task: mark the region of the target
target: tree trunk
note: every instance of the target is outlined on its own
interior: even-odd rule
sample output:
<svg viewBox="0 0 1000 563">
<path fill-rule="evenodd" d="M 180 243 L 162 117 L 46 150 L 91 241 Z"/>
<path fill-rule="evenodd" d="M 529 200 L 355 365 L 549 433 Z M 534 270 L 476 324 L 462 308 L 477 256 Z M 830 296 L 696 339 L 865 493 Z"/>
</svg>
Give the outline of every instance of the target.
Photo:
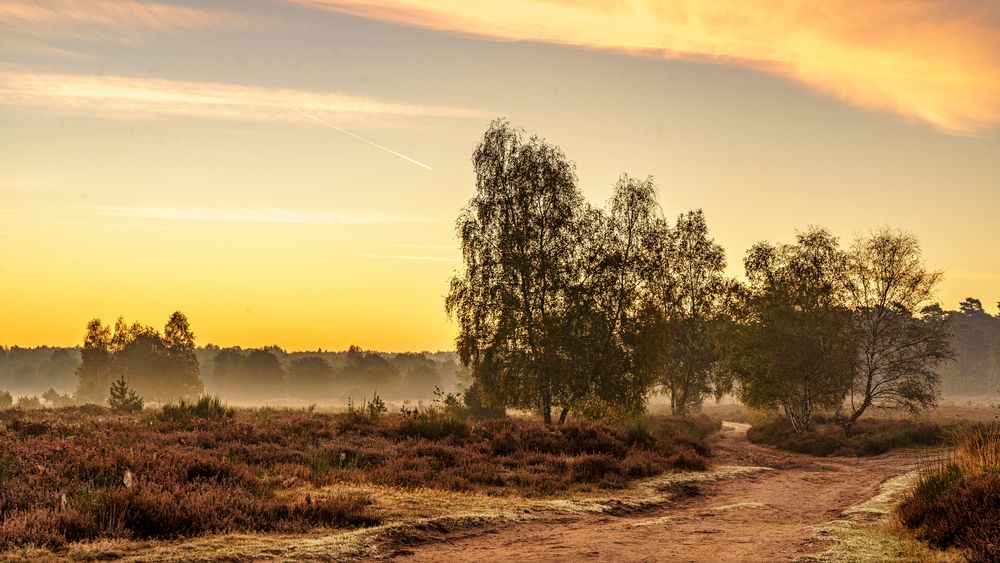
<svg viewBox="0 0 1000 563">
<path fill-rule="evenodd" d="M 542 411 L 544 424 L 547 426 L 552 426 L 552 405 L 551 390 L 547 387 L 545 387 L 542 392 L 542 400 L 543 398 Z"/>
<path fill-rule="evenodd" d="M 570 406 L 568 405 L 563 406 L 559 417 L 558 424 L 561 425 L 564 423 L 567 418 L 568 414 L 570 410 Z"/>
</svg>

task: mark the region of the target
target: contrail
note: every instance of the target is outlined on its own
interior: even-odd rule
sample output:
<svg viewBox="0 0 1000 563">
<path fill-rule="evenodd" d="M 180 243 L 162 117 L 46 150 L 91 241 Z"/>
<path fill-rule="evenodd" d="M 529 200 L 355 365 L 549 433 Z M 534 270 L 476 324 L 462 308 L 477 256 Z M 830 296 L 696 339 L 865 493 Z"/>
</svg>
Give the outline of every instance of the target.
<svg viewBox="0 0 1000 563">
<path fill-rule="evenodd" d="M 430 166 L 372 141 L 306 112 L 296 107 L 288 105 L 287 108 L 297 112 L 320 123 L 328 126 L 342 133 L 380 149 L 426 169 L 433 170 Z"/>
<path fill-rule="evenodd" d="M 368 139 L 354 133 L 309 113 L 289 104 L 278 102 L 281 106 L 291 110 L 349 136 L 382 150 L 428 170 L 433 170 L 431 167 L 421 162 Z M 256 94 L 248 88 L 241 86 L 243 90 L 252 95 Z"/>
</svg>

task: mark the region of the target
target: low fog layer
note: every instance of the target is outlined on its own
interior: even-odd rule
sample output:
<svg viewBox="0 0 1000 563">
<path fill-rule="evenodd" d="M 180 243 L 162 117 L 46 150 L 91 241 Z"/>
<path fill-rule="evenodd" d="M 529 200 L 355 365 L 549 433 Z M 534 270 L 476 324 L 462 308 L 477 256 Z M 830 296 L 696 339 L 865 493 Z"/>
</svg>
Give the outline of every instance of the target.
<svg viewBox="0 0 1000 563">
<path fill-rule="evenodd" d="M 434 400 L 436 387 L 447 393 L 455 391 L 468 384 L 466 373 L 454 352 L 389 353 L 363 350 L 355 346 L 345 351 L 286 351 L 276 346 L 259 349 L 223 348 L 209 344 L 195 350 L 204 393 L 217 395 L 234 405 L 345 406 L 350 400 L 359 403 L 378 394 L 383 400 L 396 403 Z M 941 375 L 943 399 L 979 398 L 995 401 L 1000 391 L 1000 316 L 988 313 L 978 300 L 970 298 L 961 303 L 959 309 L 946 312 L 952 330 L 955 359 L 942 365 Z M 77 392 L 79 384 L 78 369 L 81 363 L 81 349 L 53 347 L 15 348 L 0 347 L 0 392 L 7 391 L 13 398 L 48 395 L 41 403 L 56 407 Z"/>
<path fill-rule="evenodd" d="M 210 344 L 195 351 L 205 394 L 217 395 L 233 405 L 344 406 L 350 401 L 359 403 L 377 393 L 385 401 L 401 403 L 433 400 L 436 387 L 445 392 L 455 391 L 462 383 L 464 371 L 459 365 L 457 355 L 450 352 L 386 353 L 367 351 L 354 347 L 347 351 L 330 351 L 290 352 L 277 347 L 258 349 L 222 348 Z M 7 391 L 15 398 L 26 396 L 41 396 L 50 390 L 64 397 L 76 393 L 78 386 L 77 370 L 81 363 L 80 347 L 0 348 L 0 392 Z M 46 401 L 53 407 L 60 401 L 56 399 Z"/>
</svg>

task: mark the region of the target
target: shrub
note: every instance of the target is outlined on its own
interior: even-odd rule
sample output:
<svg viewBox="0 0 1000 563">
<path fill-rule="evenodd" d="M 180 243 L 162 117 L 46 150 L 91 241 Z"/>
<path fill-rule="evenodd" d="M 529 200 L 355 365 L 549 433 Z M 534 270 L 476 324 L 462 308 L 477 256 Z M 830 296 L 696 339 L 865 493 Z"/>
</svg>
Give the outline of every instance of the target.
<svg viewBox="0 0 1000 563">
<path fill-rule="evenodd" d="M 790 451 L 818 456 L 840 455 L 845 456 L 867 456 L 876 455 L 899 448 L 942 444 L 946 438 L 946 432 L 939 424 L 928 421 L 897 419 L 890 420 L 862 419 L 856 425 L 851 435 L 845 434 L 841 426 L 833 420 L 822 418 L 817 419 L 811 432 L 796 432 L 786 418 L 773 418 L 753 425 L 746 435 L 751 442 L 770 445 Z"/>
<path fill-rule="evenodd" d="M 4 409 L 9 408 L 13 405 L 13 399 L 10 393 L 6 391 L 0 391 L 0 409 Z"/>
<path fill-rule="evenodd" d="M 474 419 L 479 420 L 486 420 L 502 418 L 506 417 L 506 409 L 501 406 L 491 406 L 484 403 L 478 386 L 475 382 L 462 393 L 462 402 L 469 416 Z"/>
<path fill-rule="evenodd" d="M 616 482 L 622 481 L 621 476 L 624 472 L 623 465 L 615 458 L 606 454 L 585 454 L 575 458 L 572 464 L 572 478 L 573 482 L 598 483 L 607 480 L 610 476 Z"/>
<path fill-rule="evenodd" d="M 227 418 L 233 418 L 236 410 L 225 405 L 218 396 L 200 396 L 195 402 L 189 402 L 183 399 L 176 403 L 164 405 L 157 417 L 160 421 L 178 422 L 193 418 L 212 420 Z"/>
<path fill-rule="evenodd" d="M 439 440 L 450 437 L 465 438 L 470 434 L 470 424 L 464 417 L 436 408 L 428 408 L 421 412 L 416 409 L 405 411 L 402 417 L 398 418 L 398 425 L 391 430 L 407 437 L 418 437 L 430 440 Z"/>
<path fill-rule="evenodd" d="M 647 417 L 634 417 L 625 422 L 626 443 L 630 446 L 637 445 L 648 445 L 654 441 L 654 437 L 650 430 Z"/>
<path fill-rule="evenodd" d="M 55 389 L 50 387 L 42 396 L 51 406 L 58 408 L 70 406 L 76 403 L 72 395 L 58 393 Z"/>
<path fill-rule="evenodd" d="M 39 409 L 43 406 L 40 399 L 36 396 L 22 396 L 17 399 L 16 403 L 16 407 L 27 410 Z"/>
<path fill-rule="evenodd" d="M 668 462 L 670 466 L 679 469 L 698 471 L 702 471 L 707 469 L 707 462 L 705 458 L 692 450 L 686 449 L 682 449 L 668 458 Z"/>
<path fill-rule="evenodd" d="M 123 375 L 111 385 L 108 402 L 111 409 L 118 411 L 133 413 L 139 412 L 143 409 L 144 401 L 135 391 L 129 388 Z"/>
<path fill-rule="evenodd" d="M 922 475 L 915 488 L 896 509 L 900 519 L 918 537 L 941 549 L 957 546 L 972 561 L 995 561 L 1000 548 L 1000 423 L 995 422 L 991 424 L 980 424 L 960 430 L 953 437 L 955 447 L 950 461 Z"/>
</svg>

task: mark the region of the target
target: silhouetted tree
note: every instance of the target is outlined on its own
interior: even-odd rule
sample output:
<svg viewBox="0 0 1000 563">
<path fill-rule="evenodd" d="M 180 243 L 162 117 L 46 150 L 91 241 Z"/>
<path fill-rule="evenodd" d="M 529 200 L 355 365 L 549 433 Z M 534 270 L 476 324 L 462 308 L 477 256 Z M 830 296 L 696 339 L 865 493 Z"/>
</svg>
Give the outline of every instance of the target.
<svg viewBox="0 0 1000 563">
<path fill-rule="evenodd" d="M 749 285 L 744 306 L 745 316 L 739 335 L 740 340 L 732 365 L 739 379 L 741 400 L 753 408 L 782 408 L 796 432 L 811 429 L 814 411 L 818 408 L 834 409 L 840 406 L 852 382 L 856 351 L 851 312 L 844 304 L 846 259 L 835 238 L 825 229 L 813 228 L 797 235 L 797 244 L 776 246 L 759 242 L 749 250 L 744 262 Z"/>
<path fill-rule="evenodd" d="M 994 316 L 985 311 L 980 300 L 970 297 L 960 302 L 958 311 L 943 312 L 953 335 L 952 346 L 955 361 L 946 363 L 942 368 L 942 381 L 945 392 L 954 395 L 976 396 L 995 395 L 1000 389 L 1000 315 Z"/>
<path fill-rule="evenodd" d="M 187 317 L 179 311 L 175 311 L 170 317 L 164 328 L 163 341 L 170 361 L 171 371 L 169 378 L 174 389 L 174 397 L 191 397 L 199 395 L 205 390 L 200 377 L 200 368 L 195 352 L 195 336 L 192 331 Z"/>
<path fill-rule="evenodd" d="M 255 349 L 249 351 L 243 362 L 242 370 L 243 376 L 240 388 L 242 392 L 237 394 L 245 398 L 280 398 L 285 396 L 286 392 L 285 374 L 276 355 L 267 349 Z"/>
<path fill-rule="evenodd" d="M 652 177 L 641 180 L 623 174 L 615 187 L 606 211 L 587 209 L 577 227 L 579 251 L 578 280 L 569 286 L 566 317 L 570 328 L 565 334 L 567 340 L 562 346 L 570 357 L 568 376 L 560 401 L 562 408 L 559 421 L 564 422 L 570 409 L 579 406 L 590 416 L 633 413 L 643 410 L 652 378 L 650 371 L 641 369 L 636 357 L 638 332 L 643 320 L 642 304 L 657 280 L 659 257 L 667 237 L 666 222 L 662 219 Z"/>
<path fill-rule="evenodd" d="M 46 392 L 42 394 L 42 398 L 46 400 L 51 406 L 58 408 L 73 405 L 75 401 L 74 401 L 73 397 L 67 394 L 60 394 L 55 389 L 50 387 Z"/>
<path fill-rule="evenodd" d="M 579 266 L 575 231 L 585 202 L 576 186 L 574 168 L 559 149 L 536 137 L 525 140 L 522 132 L 501 119 L 493 122 L 472 155 L 477 191 L 456 223 L 464 261 L 463 273 L 453 278 L 446 304 L 448 312 L 456 318 L 460 329 L 455 343 L 463 364 L 470 368 L 474 379 L 491 390 L 484 397 L 503 397 L 509 406 L 540 410 L 546 423 L 551 423 L 553 404 L 565 395 L 573 360 L 565 352 L 567 325 L 566 310 L 569 289 Z"/>
<path fill-rule="evenodd" d="M 943 314 L 921 313 L 930 305 L 942 274 L 927 270 L 924 266 L 918 241 L 912 235 L 885 228 L 868 237 L 856 239 L 849 253 L 847 273 L 848 306 L 852 308 L 859 355 L 854 379 L 845 405 L 850 411 L 839 416 L 847 433 L 869 407 L 919 409 L 934 405 L 938 392 L 938 365 L 951 356 L 950 337 Z"/>
<path fill-rule="evenodd" d="M 699 407 L 705 398 L 713 393 L 720 396 L 731 389 L 729 374 L 721 360 L 720 329 L 726 320 L 723 316 L 726 300 L 733 290 L 734 282 L 723 276 L 726 264 L 724 249 L 710 238 L 703 212 L 699 210 L 679 215 L 676 225 L 670 230 L 667 248 L 662 257 L 658 284 L 651 301 L 644 337 L 644 346 L 648 351 L 643 357 L 657 375 L 657 380 L 670 398 L 671 409 L 674 414 L 686 414 L 692 408 Z"/>
<path fill-rule="evenodd" d="M 218 350 L 213 358 L 213 391 L 224 396 L 231 396 L 233 392 L 239 389 L 240 382 L 239 379 L 243 366 L 244 356 L 239 348 L 224 348 Z"/>
<path fill-rule="evenodd" d="M 366 352 L 356 345 L 351 345 L 346 355 L 346 362 L 341 371 L 340 381 L 344 384 L 348 396 L 356 399 L 360 397 L 372 397 L 376 394 L 385 395 L 387 390 L 395 390 L 400 382 L 400 373 L 398 367 L 390 362 L 381 354 L 371 351 Z"/>
<path fill-rule="evenodd" d="M 140 394 L 150 400 L 165 401 L 199 395 L 203 389 L 197 361 L 194 355 L 194 337 L 183 314 L 173 314 L 166 327 L 171 339 L 166 341 L 156 329 L 135 323 L 129 325 L 121 318 L 117 319 L 113 333 L 97 319 L 89 323 L 81 355 L 82 361 L 78 370 L 79 380 L 77 398 L 79 402 L 97 403 L 106 400 L 112 377 L 126 377 Z"/>
<path fill-rule="evenodd" d="M 111 381 L 111 336 L 110 329 L 102 324 L 100 319 L 93 319 L 88 324 L 81 354 L 81 363 L 77 370 L 79 381 L 76 395 L 79 402 L 99 404 L 105 401 Z"/>
<path fill-rule="evenodd" d="M 288 383 L 289 395 L 296 398 L 309 399 L 326 398 L 330 396 L 334 380 L 334 370 L 327 361 L 320 357 L 314 356 L 307 356 L 292 360 L 288 373 Z"/>
</svg>

